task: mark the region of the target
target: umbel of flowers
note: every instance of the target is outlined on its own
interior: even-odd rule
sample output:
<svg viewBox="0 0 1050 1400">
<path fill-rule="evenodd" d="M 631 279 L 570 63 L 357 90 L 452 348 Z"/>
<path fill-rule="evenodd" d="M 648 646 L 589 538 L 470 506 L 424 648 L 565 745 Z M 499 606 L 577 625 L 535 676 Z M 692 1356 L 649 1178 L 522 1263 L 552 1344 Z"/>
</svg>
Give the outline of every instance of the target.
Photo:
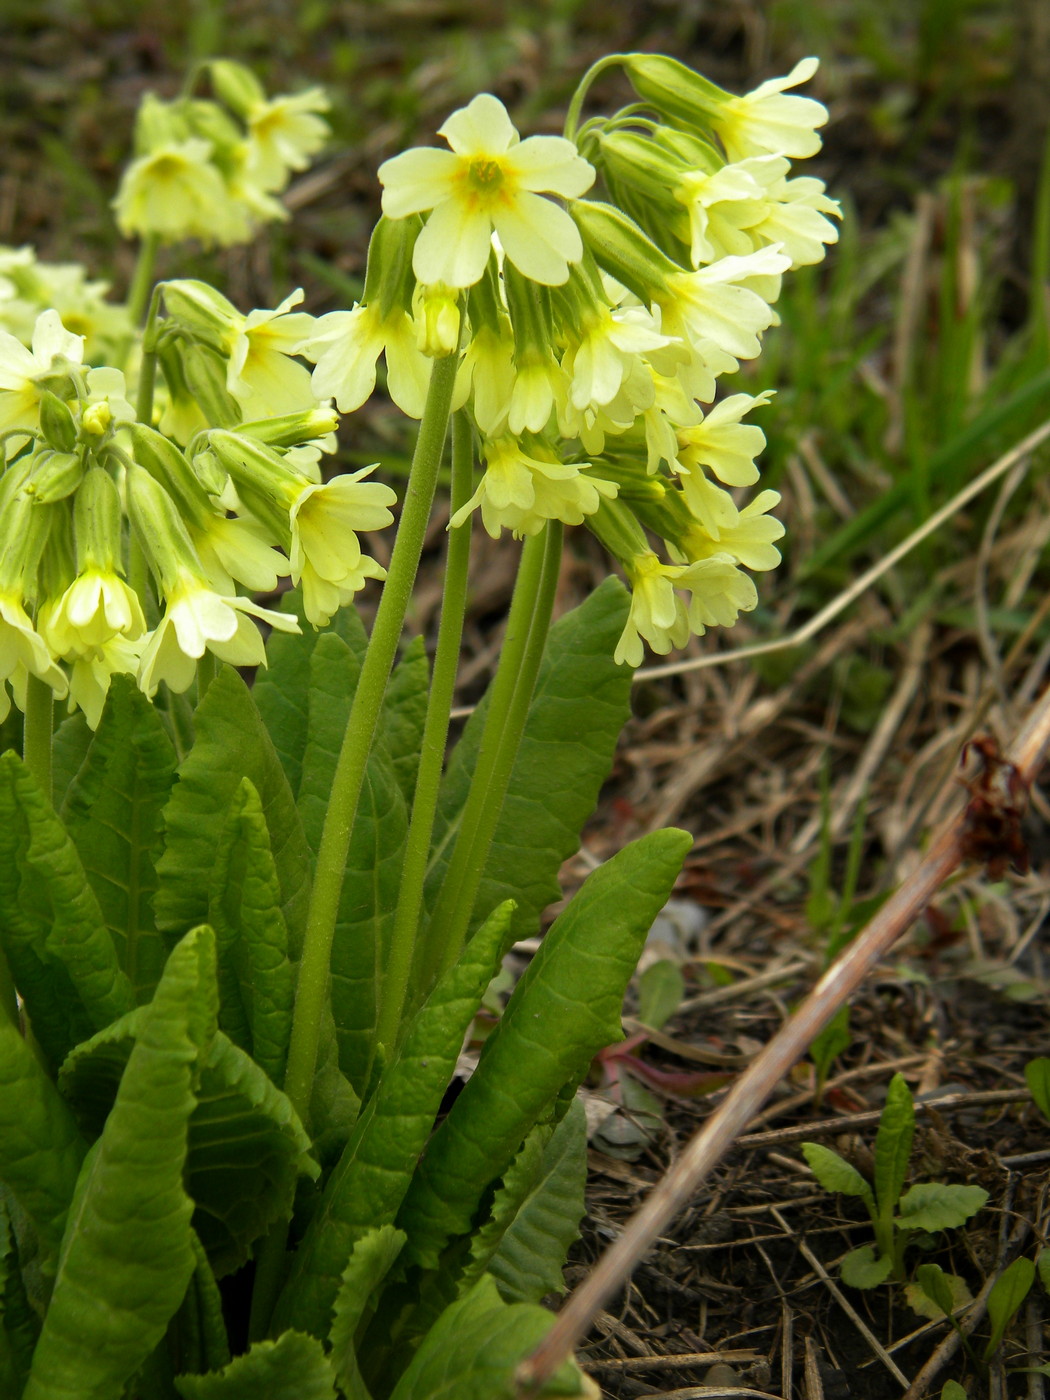
<svg viewBox="0 0 1050 1400">
<path fill-rule="evenodd" d="M 448 118 L 438 133 L 446 145 L 407 150 L 381 166 L 383 216 L 372 237 L 362 302 L 317 318 L 300 310 L 301 291 L 272 308 L 243 313 L 207 284 L 173 279 L 155 289 L 144 331 L 78 268 L 41 265 L 28 249 L 0 251 L 0 424 L 6 467 L 0 486 L 0 694 L 24 707 L 27 685 L 45 685 L 97 724 L 113 673 L 133 673 L 144 691 L 187 689 L 206 654 L 243 666 L 265 662 L 256 620 L 295 630 L 295 618 L 251 601 L 287 577 L 302 587 L 306 619 L 320 627 L 382 568 L 362 550 L 359 535 L 391 524 L 395 494 L 364 471 L 333 471 L 338 416 L 356 412 L 375 390 L 378 359 L 385 356 L 387 393 L 407 416 L 422 417 L 433 361 L 455 357 L 453 407 L 467 409 L 482 469 L 450 522 L 458 530 L 476 510 L 490 535 L 536 536 L 550 520 L 589 527 L 620 562 L 633 594 L 616 660 L 639 665 L 644 642 L 661 654 L 757 605 L 752 574 L 779 563 L 775 491 L 745 499 L 765 437 L 745 419 L 769 395 L 719 394 L 719 380 L 759 353 L 785 271 L 822 259 L 839 208 L 816 178 L 791 176 L 790 161 L 817 151 L 825 107 L 787 91 L 813 75 L 815 59 L 741 97 L 726 93 L 668 57 L 624 54 L 595 65 L 575 97 L 564 135 L 520 138 L 500 100 L 484 93 Z M 146 99 L 139 114 L 135 155 L 114 202 L 120 229 L 143 239 L 144 262 L 132 300 L 144 305 L 156 243 L 243 241 L 263 221 L 286 216 L 275 196 L 325 141 L 323 92 L 268 99 L 247 69 L 222 61 L 209 65 L 215 98 Z M 621 65 L 639 99 L 613 116 L 578 120 L 592 78 L 609 64 Z"/>
</svg>

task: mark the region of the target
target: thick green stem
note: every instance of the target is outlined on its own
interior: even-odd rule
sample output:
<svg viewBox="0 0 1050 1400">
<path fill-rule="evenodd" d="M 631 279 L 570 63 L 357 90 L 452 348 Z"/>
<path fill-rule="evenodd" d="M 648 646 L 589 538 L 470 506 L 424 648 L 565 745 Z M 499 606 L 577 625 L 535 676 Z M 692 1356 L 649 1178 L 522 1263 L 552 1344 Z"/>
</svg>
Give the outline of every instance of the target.
<svg viewBox="0 0 1050 1400">
<path fill-rule="evenodd" d="M 136 414 L 138 421 L 149 425 L 152 421 L 153 403 L 157 364 L 157 323 L 163 284 L 158 284 L 153 288 L 143 333 L 142 356 L 136 402 Z"/>
<path fill-rule="evenodd" d="M 159 246 L 159 235 L 150 232 L 141 240 L 127 300 L 127 305 L 130 319 L 133 325 L 141 324 L 153 286 L 157 250 Z"/>
<path fill-rule="evenodd" d="M 367 761 L 418 566 L 443 453 L 458 356 L 435 360 L 391 561 L 337 763 L 319 849 L 300 965 L 284 1089 L 302 1119 L 307 1117 L 325 1001 L 328 994 L 330 957 L 349 845 Z"/>
<path fill-rule="evenodd" d="M 439 628 L 421 747 L 420 758 L 386 974 L 382 988 L 375 1043 L 391 1051 L 398 1037 L 413 961 L 447 739 L 467 598 L 471 522 L 469 517 L 460 527 L 450 529 Z M 452 516 L 471 496 L 473 469 L 472 430 L 464 411 L 454 416 L 452 436 L 452 484 L 450 512 Z"/>
<path fill-rule="evenodd" d="M 542 534 L 528 539 L 524 547 L 496 677 L 493 681 L 484 731 L 455 846 L 430 923 L 422 964 L 421 991 L 425 993 L 435 974 L 453 964 L 465 941 L 479 888 L 523 734 L 549 628 L 559 573 L 563 533 L 562 523 L 551 520 Z"/>
<path fill-rule="evenodd" d="M 23 734 L 23 760 L 36 779 L 48 800 L 52 802 L 52 747 L 54 694 L 51 686 L 31 673 L 28 678 Z"/>
<path fill-rule="evenodd" d="M 206 650 L 198 660 L 196 666 L 197 688 L 197 704 L 200 705 L 211 683 L 217 675 L 219 662 L 214 654 Z"/>
</svg>

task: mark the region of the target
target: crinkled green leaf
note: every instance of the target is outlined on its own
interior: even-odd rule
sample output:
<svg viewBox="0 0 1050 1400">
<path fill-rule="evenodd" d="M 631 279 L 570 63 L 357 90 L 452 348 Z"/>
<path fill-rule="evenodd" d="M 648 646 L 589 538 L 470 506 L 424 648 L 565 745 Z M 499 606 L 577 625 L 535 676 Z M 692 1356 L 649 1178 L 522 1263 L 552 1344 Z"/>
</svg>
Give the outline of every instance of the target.
<svg viewBox="0 0 1050 1400">
<path fill-rule="evenodd" d="M 331 957 L 331 1001 L 342 1069 L 359 1096 L 364 1095 L 376 1025 L 377 987 L 382 971 L 384 947 L 396 907 L 400 886 L 407 821 L 405 801 L 385 745 L 380 739 L 369 756 L 349 849 Z M 359 663 L 351 649 L 335 633 L 319 637 L 311 658 L 310 720 L 298 802 L 310 849 L 317 851 L 333 778 L 351 706 Z"/>
<path fill-rule="evenodd" d="M 914 1132 L 915 1118 L 912 1097 L 903 1075 L 895 1073 L 888 1087 L 886 1100 L 880 1119 L 874 1147 L 874 1174 L 875 1194 L 880 1215 L 888 1218 L 900 1197 L 907 1172 Z"/>
<path fill-rule="evenodd" d="M 171 789 L 175 768 L 175 752 L 159 715 L 130 677 L 116 675 L 98 728 L 62 807 L 64 821 L 75 843 L 124 968 L 140 1001 L 148 1000 L 164 966 L 167 949 L 153 922 L 152 896 L 157 884 L 154 863 L 161 846 L 161 812 Z"/>
<path fill-rule="evenodd" d="M 154 900 L 158 927 L 174 934 L 207 918 L 209 882 L 227 811 L 243 777 L 250 778 L 259 795 L 266 820 L 292 956 L 298 956 L 309 893 L 309 857 L 302 828 L 285 774 L 247 687 L 232 667 L 225 665 L 212 682 L 195 715 L 196 738 L 192 749 L 179 768 L 178 780 L 164 811 L 165 849 L 156 866 L 160 883 Z"/>
<path fill-rule="evenodd" d="M 0 1016 L 0 1178 L 15 1194 L 47 1249 L 57 1252 L 87 1146 L 70 1111 L 18 1030 L 4 1017 Z"/>
<path fill-rule="evenodd" d="M 504 1304 L 493 1279 L 485 1274 L 466 1295 L 449 1306 L 430 1330 L 392 1393 L 391 1400 L 514 1400 L 516 1368 L 544 1337 L 554 1321 L 552 1314 L 533 1304 Z M 584 1379 L 574 1361 L 566 1362 L 537 1394 L 545 1396 L 584 1396 Z"/>
<path fill-rule="evenodd" d="M 73 1045 L 134 1006 L 132 985 L 120 966 L 115 946 L 72 840 L 33 777 L 14 752 L 0 754 L 0 935 L 13 978 L 28 1010 L 36 1040 L 51 1063 L 57 1065 Z"/>
<path fill-rule="evenodd" d="M 526 1149 L 538 1130 L 533 1128 L 496 1193 L 489 1222 L 471 1239 L 471 1258 L 494 1277 L 505 1302 L 539 1302 L 545 1295 L 564 1291 L 563 1268 L 571 1245 L 579 1235 L 579 1223 L 585 1211 L 584 1191 L 587 1167 L 587 1119 L 581 1102 L 575 1097 L 551 1136 L 548 1130 L 536 1164 L 529 1162 Z"/>
<path fill-rule="evenodd" d="M 967 1392 L 959 1382 L 949 1379 L 944 1385 L 940 1394 L 940 1400 L 969 1400 Z"/>
<path fill-rule="evenodd" d="M 181 1364 L 191 1372 L 217 1371 L 228 1365 L 231 1358 L 220 1291 L 204 1248 L 194 1231 L 191 1236 L 195 1265 L 191 1282 L 179 1310 L 177 1323 Z"/>
<path fill-rule="evenodd" d="M 195 1106 L 190 1117 L 185 1182 L 196 1207 L 193 1224 L 217 1277 L 232 1271 L 248 1260 L 252 1243 L 264 1235 L 273 1222 L 289 1213 L 298 1174 L 316 1175 L 317 1167 L 309 1156 L 309 1141 L 289 1101 L 247 1054 L 218 1031 L 202 1059 Z M 60 1070 L 60 1084 L 89 1125 L 103 1118 L 132 1049 L 147 1025 L 143 1007 L 76 1048 Z"/>
<path fill-rule="evenodd" d="M 216 933 L 220 998 L 220 1026 L 279 1086 L 283 1080 L 295 993 L 295 971 L 288 955 L 288 936 L 280 905 L 280 889 L 261 801 L 251 779 L 244 777 L 235 792 L 224 821 L 209 885 L 209 920 Z"/>
<path fill-rule="evenodd" d="M 29 1369 L 33 1350 L 39 1335 L 40 1321 L 27 1296 L 22 1274 L 17 1241 L 5 1200 L 0 1193 L 0 1396 L 20 1397 Z"/>
<path fill-rule="evenodd" d="M 334 1311 L 334 1319 L 330 1335 L 331 1359 L 341 1388 L 348 1400 L 371 1400 L 357 1361 L 355 1338 L 361 1326 L 371 1315 L 379 1290 L 405 1243 L 406 1236 L 389 1224 L 367 1233 L 356 1243 L 342 1277 Z"/>
<path fill-rule="evenodd" d="M 175 1386 L 184 1400 L 337 1400 L 333 1372 L 322 1346 L 315 1338 L 292 1332 L 285 1332 L 275 1341 L 259 1341 L 220 1372 L 195 1376 L 186 1374 L 175 1378 Z"/>
<path fill-rule="evenodd" d="M 1050 1120 L 1050 1058 L 1038 1057 L 1028 1062 L 1025 1067 L 1025 1076 L 1034 1102 L 1044 1117 Z"/>
<path fill-rule="evenodd" d="M 290 1275 L 277 1306 L 276 1321 L 325 1336 L 343 1271 L 355 1242 L 370 1229 L 393 1222 L 430 1133 L 467 1030 L 506 947 L 512 905 L 499 906 L 469 943 L 455 965 L 441 978 L 409 1026 L 400 1050 L 384 1071 L 325 1190 L 323 1201 L 291 1263 Z"/>
<path fill-rule="evenodd" d="M 1023 1256 L 1014 1260 L 995 1281 L 988 1295 L 987 1308 L 992 1331 L 984 1352 L 984 1360 L 990 1360 L 1001 1343 L 1006 1329 L 1024 1302 L 1035 1280 L 1036 1266 L 1029 1258 Z"/>
<path fill-rule="evenodd" d="M 299 589 L 283 596 L 281 610 L 297 616 L 303 631 L 299 635 L 273 631 L 267 643 L 268 668 L 257 675 L 253 687 L 253 696 L 286 773 L 293 794 L 298 794 L 308 734 L 310 703 L 310 662 L 316 644 L 324 635 L 338 635 L 350 648 L 359 666 L 368 640 L 355 607 L 342 607 L 335 615 L 328 629 L 318 632 L 305 618 Z M 357 671 L 352 684 L 356 688 Z"/>
<path fill-rule="evenodd" d="M 407 805 L 411 807 L 414 793 L 429 692 L 430 669 L 422 636 L 416 636 L 409 644 L 390 678 L 384 702 L 384 731 L 387 749 Z"/>
<path fill-rule="evenodd" d="M 436 1267 L 440 1251 L 450 1237 L 468 1232 L 485 1188 L 503 1173 L 534 1123 L 567 1082 L 579 1083 L 593 1055 L 622 1038 L 621 1017 L 623 995 L 653 921 L 666 901 L 693 839 L 686 833 L 669 828 L 638 839 L 592 873 L 550 930 L 484 1047 L 479 1065 L 433 1138 L 408 1193 L 397 1223 L 408 1232 L 410 1257 L 430 1268 Z"/>
<path fill-rule="evenodd" d="M 858 1171 L 838 1154 L 818 1143 L 806 1142 L 800 1144 L 808 1165 L 825 1191 L 862 1198 L 870 1208 L 874 1210 L 874 1200 L 870 1185 Z"/>
<path fill-rule="evenodd" d="M 195 1106 L 193 1087 L 200 1058 L 214 1033 L 217 1011 L 213 934 L 205 926 L 189 932 L 173 950 L 143 1022 L 100 1139 L 86 1161 L 65 1234 L 56 1283 L 34 1356 L 24 1400 L 113 1400 L 158 1343 L 182 1299 L 194 1267 L 190 1222 L 193 1205 L 183 1186 L 189 1122 Z"/>
<path fill-rule="evenodd" d="M 981 1187 L 968 1185 L 925 1182 L 914 1184 L 901 1199 L 896 1224 L 902 1229 L 934 1232 L 940 1230 L 955 1228 L 961 1225 L 984 1206 L 988 1199 L 988 1192 Z"/>
<path fill-rule="evenodd" d="M 889 1256 L 877 1257 L 874 1246 L 865 1245 L 848 1253 L 841 1261 L 840 1272 L 843 1281 L 850 1286 L 860 1289 L 873 1288 L 886 1281 L 892 1272 L 893 1260 Z"/>
<path fill-rule="evenodd" d="M 615 664 L 612 657 L 628 611 L 628 595 L 619 580 L 607 579 L 584 603 L 552 626 L 530 710 L 475 907 L 475 924 L 508 896 L 518 903 L 514 924 L 516 938 L 534 934 L 543 909 L 561 896 L 557 877 L 564 861 L 578 850 L 580 832 L 595 806 L 601 786 L 610 774 L 618 735 L 630 714 L 631 668 Z M 447 867 L 476 760 L 488 704 L 484 699 L 469 721 L 451 757 L 443 784 L 435 827 L 433 855 L 427 881 L 427 903 L 432 904 Z"/>
<path fill-rule="evenodd" d="M 78 709 L 59 723 L 54 732 L 52 750 L 52 772 L 54 803 L 56 809 L 62 816 L 65 799 L 72 787 L 94 737 L 82 711 Z"/>
</svg>

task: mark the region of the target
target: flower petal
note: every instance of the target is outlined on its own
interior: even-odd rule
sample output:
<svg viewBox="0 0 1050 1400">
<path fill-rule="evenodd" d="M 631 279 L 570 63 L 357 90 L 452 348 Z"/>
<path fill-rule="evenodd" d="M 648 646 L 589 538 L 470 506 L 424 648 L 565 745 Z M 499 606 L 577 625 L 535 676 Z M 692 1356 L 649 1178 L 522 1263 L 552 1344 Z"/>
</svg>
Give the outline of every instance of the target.
<svg viewBox="0 0 1050 1400">
<path fill-rule="evenodd" d="M 518 144 L 519 137 L 502 102 L 491 94 L 483 93 L 476 96 L 467 106 L 453 113 L 437 131 L 446 139 L 454 152 L 461 155 L 488 154 L 501 154 Z"/>
<path fill-rule="evenodd" d="M 526 139 L 514 150 L 511 160 L 521 188 L 532 191 L 549 191 L 566 198 L 577 198 L 586 192 L 594 182 L 596 175 L 594 168 L 580 156 L 574 143 L 564 138 L 551 136 L 534 136 Z"/>
<path fill-rule="evenodd" d="M 583 256 L 582 240 L 576 225 L 565 210 L 536 194 L 523 192 L 515 200 L 512 206 L 494 213 L 493 220 L 506 255 L 524 276 L 545 285 L 561 285 L 568 279 L 568 263 L 577 261 Z"/>
<path fill-rule="evenodd" d="M 456 200 L 448 199 L 435 207 L 415 244 L 413 255 L 413 269 L 419 281 L 426 283 L 443 282 L 450 287 L 470 287 L 481 278 L 491 252 L 491 222 L 485 214 L 470 210 Z"/>
<path fill-rule="evenodd" d="M 382 212 L 390 218 L 402 218 L 411 214 L 428 210 L 449 197 L 451 182 L 461 162 L 453 153 L 433 148 L 413 148 L 386 161 L 379 167 L 378 178 L 383 185 Z"/>
</svg>

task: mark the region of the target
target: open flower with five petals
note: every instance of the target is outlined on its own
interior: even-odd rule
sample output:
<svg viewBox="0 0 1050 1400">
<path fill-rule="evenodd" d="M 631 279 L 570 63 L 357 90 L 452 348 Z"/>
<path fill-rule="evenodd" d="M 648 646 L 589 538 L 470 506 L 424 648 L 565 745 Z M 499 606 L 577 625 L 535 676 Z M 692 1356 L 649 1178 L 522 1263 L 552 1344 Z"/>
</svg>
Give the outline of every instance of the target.
<svg viewBox="0 0 1050 1400">
<path fill-rule="evenodd" d="M 452 149 L 414 148 L 386 161 L 378 170 L 383 189 L 383 213 L 396 219 L 431 210 L 413 251 L 413 269 L 421 283 L 443 282 L 452 287 L 468 287 L 480 280 L 491 252 L 491 235 L 496 232 L 506 257 L 527 278 L 545 285 L 559 285 L 567 281 L 569 265 L 582 257 L 581 236 L 567 212 L 544 195 L 575 199 L 591 187 L 596 173 L 571 142 L 558 136 L 534 136 L 521 141 L 501 101 L 490 94 L 480 94 L 466 107 L 452 114 L 439 130 Z"/>
</svg>

